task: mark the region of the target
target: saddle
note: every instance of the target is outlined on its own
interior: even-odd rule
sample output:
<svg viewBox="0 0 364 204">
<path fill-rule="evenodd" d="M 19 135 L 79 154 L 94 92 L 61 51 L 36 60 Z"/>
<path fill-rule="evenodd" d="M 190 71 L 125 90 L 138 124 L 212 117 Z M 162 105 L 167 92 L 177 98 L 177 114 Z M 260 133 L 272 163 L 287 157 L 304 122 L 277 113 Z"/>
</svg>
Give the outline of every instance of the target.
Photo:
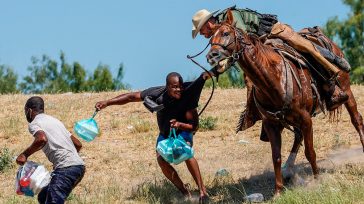
<svg viewBox="0 0 364 204">
<path fill-rule="evenodd" d="M 315 47 L 320 53 L 322 56 L 335 65 L 340 69 L 346 72 L 350 72 L 351 68 L 350 64 L 347 61 L 344 57 L 344 53 L 339 53 L 338 55 L 334 54 L 332 45 L 333 43 L 322 31 L 318 26 L 316 26 L 312 28 L 305 28 L 298 32 L 298 34 L 312 42 Z"/>
</svg>

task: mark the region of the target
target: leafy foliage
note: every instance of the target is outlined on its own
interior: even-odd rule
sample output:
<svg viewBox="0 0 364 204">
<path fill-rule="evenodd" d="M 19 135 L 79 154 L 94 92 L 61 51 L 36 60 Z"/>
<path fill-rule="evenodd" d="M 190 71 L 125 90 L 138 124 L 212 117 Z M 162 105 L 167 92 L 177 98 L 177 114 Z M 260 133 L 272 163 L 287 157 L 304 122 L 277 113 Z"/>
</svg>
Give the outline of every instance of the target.
<svg viewBox="0 0 364 204">
<path fill-rule="evenodd" d="M 90 81 L 89 79 L 89 84 L 92 88 L 93 91 L 97 91 L 97 92 L 105 90 L 112 90 L 114 87 L 112 76 L 112 74 L 111 74 L 108 66 L 106 65 L 99 64 L 95 71 L 94 70 L 93 79 L 92 77 Z"/>
<path fill-rule="evenodd" d="M 108 90 L 116 90 L 129 87 L 121 82 L 124 76 L 122 63 L 119 67 L 117 77 L 113 78 L 112 74 L 108 65 L 99 64 L 91 76 L 87 76 L 87 73 L 84 67 L 78 62 L 73 62 L 72 65 L 66 62 L 65 55 L 62 51 L 60 57 L 60 65 L 59 67 L 57 61 L 52 59 L 45 55 L 43 55 L 41 60 L 35 57 L 31 57 L 32 65 L 28 67 L 29 75 L 24 77 L 19 86 L 20 90 L 26 93 L 48 93 L 69 92 L 96 91 L 96 92 Z"/>
<path fill-rule="evenodd" d="M 242 75 L 242 71 L 240 68 L 236 67 L 232 67 L 229 69 L 224 73 L 220 75 L 218 80 L 217 87 L 224 88 L 241 88 L 245 87 L 245 84 Z M 211 80 L 207 80 L 205 84 L 206 87 L 210 87 L 212 86 L 212 82 Z"/>
<path fill-rule="evenodd" d="M 356 83 L 363 83 L 364 81 L 364 66 L 360 66 L 362 67 L 357 67 L 356 69 L 352 71 L 351 76 L 351 82 Z"/>
<path fill-rule="evenodd" d="M 325 34 L 336 42 L 343 51 L 346 57 L 351 65 L 353 69 L 352 76 L 356 76 L 356 80 L 361 80 L 356 82 L 364 83 L 363 77 L 357 77 L 360 71 L 360 75 L 364 75 L 364 70 L 360 67 L 364 66 L 364 0 L 343 0 L 343 3 L 350 7 L 351 10 L 349 14 L 347 19 L 341 20 L 336 16 L 328 20 L 324 28 Z"/>
<path fill-rule="evenodd" d="M 17 83 L 17 76 L 10 67 L 9 67 L 5 65 L 0 65 L 0 94 L 13 93 L 17 91 L 16 85 Z"/>
<path fill-rule="evenodd" d="M 209 116 L 205 118 L 201 118 L 199 122 L 199 129 L 202 131 L 210 130 L 214 130 L 216 126 L 216 121 L 217 123 L 218 118 Z"/>
<path fill-rule="evenodd" d="M 4 172 L 7 168 L 8 169 L 12 167 L 12 156 L 8 148 L 3 148 L 0 152 L 0 172 Z"/>
</svg>

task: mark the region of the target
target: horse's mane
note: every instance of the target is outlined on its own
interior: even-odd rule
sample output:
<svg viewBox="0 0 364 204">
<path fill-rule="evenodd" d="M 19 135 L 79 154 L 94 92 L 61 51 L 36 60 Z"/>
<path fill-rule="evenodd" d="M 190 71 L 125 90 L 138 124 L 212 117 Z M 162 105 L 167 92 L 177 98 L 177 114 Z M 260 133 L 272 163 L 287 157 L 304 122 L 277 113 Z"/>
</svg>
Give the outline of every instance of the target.
<svg viewBox="0 0 364 204">
<path fill-rule="evenodd" d="M 256 58 L 255 62 L 256 64 L 261 66 L 262 67 L 267 67 L 265 68 L 272 67 L 276 67 L 276 66 L 279 62 L 280 64 L 281 58 L 270 46 L 266 45 L 263 44 L 259 38 L 259 37 L 254 34 L 250 34 L 244 33 L 245 37 L 248 37 L 251 42 L 254 46 L 253 46 L 254 51 L 253 54 Z"/>
</svg>

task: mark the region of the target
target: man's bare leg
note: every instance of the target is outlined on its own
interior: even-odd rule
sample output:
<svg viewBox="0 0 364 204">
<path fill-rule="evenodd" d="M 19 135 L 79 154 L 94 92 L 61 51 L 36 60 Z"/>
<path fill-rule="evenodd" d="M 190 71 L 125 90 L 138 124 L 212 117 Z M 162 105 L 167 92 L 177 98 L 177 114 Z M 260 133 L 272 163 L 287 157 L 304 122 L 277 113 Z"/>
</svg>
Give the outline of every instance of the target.
<svg viewBox="0 0 364 204">
<path fill-rule="evenodd" d="M 199 166 L 196 159 L 194 157 L 185 161 L 186 165 L 194 179 L 199 189 L 200 193 L 200 200 L 202 199 L 206 199 L 208 196 L 207 192 L 202 180 L 201 174 L 199 168 Z"/>
<path fill-rule="evenodd" d="M 158 154 L 157 155 L 157 160 L 160 167 L 164 175 L 179 189 L 184 196 L 191 197 L 191 194 L 185 186 L 180 178 L 177 173 L 175 169 Z"/>
</svg>

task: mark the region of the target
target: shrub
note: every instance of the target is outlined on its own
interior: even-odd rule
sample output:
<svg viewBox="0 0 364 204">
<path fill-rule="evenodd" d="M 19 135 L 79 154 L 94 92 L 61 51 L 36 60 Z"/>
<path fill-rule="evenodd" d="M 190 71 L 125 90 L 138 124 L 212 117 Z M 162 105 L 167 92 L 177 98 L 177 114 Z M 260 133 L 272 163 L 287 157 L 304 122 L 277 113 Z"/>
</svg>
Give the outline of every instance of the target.
<svg viewBox="0 0 364 204">
<path fill-rule="evenodd" d="M 216 126 L 216 123 L 218 119 L 215 117 L 213 117 L 209 116 L 205 118 L 201 118 L 199 122 L 199 129 L 203 131 L 210 130 L 214 130 Z"/>
<path fill-rule="evenodd" d="M 0 172 L 4 172 L 7 169 L 11 168 L 13 164 L 12 163 L 12 156 L 8 148 L 3 148 L 0 153 Z"/>
<path fill-rule="evenodd" d="M 142 133 L 150 131 L 152 128 L 152 124 L 148 121 L 141 120 L 137 122 L 133 125 L 134 127 L 133 132 L 136 133 Z"/>
</svg>

